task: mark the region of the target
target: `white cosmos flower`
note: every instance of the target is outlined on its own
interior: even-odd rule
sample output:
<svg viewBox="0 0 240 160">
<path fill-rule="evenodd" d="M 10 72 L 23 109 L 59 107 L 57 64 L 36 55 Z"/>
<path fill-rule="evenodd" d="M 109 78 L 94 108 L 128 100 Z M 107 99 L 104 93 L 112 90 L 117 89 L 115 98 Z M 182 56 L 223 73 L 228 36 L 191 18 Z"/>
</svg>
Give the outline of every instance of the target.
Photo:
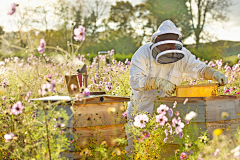
<svg viewBox="0 0 240 160">
<path fill-rule="evenodd" d="M 189 121 L 194 118 L 198 115 L 196 112 L 193 111 L 189 112 L 187 115 L 186 113 L 185 120 Z"/>
</svg>

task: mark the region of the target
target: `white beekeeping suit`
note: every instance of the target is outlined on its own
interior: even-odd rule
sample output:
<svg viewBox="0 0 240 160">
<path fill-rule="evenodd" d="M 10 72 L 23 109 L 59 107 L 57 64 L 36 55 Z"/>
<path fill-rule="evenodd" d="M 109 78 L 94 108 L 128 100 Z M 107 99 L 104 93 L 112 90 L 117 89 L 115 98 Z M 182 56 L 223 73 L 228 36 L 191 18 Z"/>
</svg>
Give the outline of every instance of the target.
<svg viewBox="0 0 240 160">
<path fill-rule="evenodd" d="M 227 78 L 222 74 L 200 61 L 195 59 L 197 58 L 188 50 L 184 48 L 180 40 L 182 36 L 181 34 L 173 22 L 169 20 L 167 20 L 162 23 L 158 29 L 153 35 L 150 42 L 142 46 L 136 51 L 131 60 L 130 71 L 130 77 L 129 81 L 132 88 L 131 99 L 128 105 L 128 118 L 132 118 L 131 113 L 133 110 L 132 106 L 138 107 L 138 110 L 145 111 L 151 114 L 153 113 L 154 100 L 156 96 L 163 97 L 167 95 L 171 95 L 175 90 L 176 85 L 180 83 L 182 76 L 191 77 L 195 79 L 202 78 L 206 79 L 210 79 L 218 81 L 222 85 L 227 84 Z M 163 46 L 166 44 L 174 44 L 176 47 L 169 50 L 159 50 L 157 46 Z M 169 38 L 165 36 L 170 34 L 174 34 L 176 38 Z M 158 41 L 157 37 L 160 37 L 160 41 Z M 159 89 L 160 93 L 157 93 Z M 130 150 L 127 147 L 126 150 Z"/>
</svg>

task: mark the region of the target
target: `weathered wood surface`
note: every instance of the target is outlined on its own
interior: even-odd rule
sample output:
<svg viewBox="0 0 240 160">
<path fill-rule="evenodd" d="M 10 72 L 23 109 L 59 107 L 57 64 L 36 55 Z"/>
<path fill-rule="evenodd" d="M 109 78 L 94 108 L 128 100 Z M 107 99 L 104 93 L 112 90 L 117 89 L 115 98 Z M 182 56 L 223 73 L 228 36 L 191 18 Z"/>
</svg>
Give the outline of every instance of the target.
<svg viewBox="0 0 240 160">
<path fill-rule="evenodd" d="M 124 124 L 126 123 L 126 119 L 124 118 L 122 118 L 122 114 L 125 110 L 124 103 L 118 103 L 114 102 L 116 103 L 106 103 L 94 104 L 78 105 L 74 105 L 74 109 L 76 114 L 74 118 L 74 127 L 83 127 L 96 126 L 107 125 L 120 124 Z"/>
<path fill-rule="evenodd" d="M 97 144 L 101 144 L 104 141 L 106 141 L 107 146 L 112 147 L 114 147 L 118 145 L 117 142 L 114 141 L 114 139 L 119 138 L 125 138 L 126 136 L 124 124 L 119 124 L 115 125 L 109 125 L 101 126 L 87 127 L 83 127 L 75 128 L 75 129 L 74 133 L 77 134 L 78 138 L 77 143 L 78 144 L 80 148 L 84 148 L 90 141 L 89 138 L 96 140 Z"/>
<path fill-rule="evenodd" d="M 213 138 L 213 135 L 212 134 L 215 129 L 222 129 L 223 133 L 222 134 L 226 135 L 233 138 L 235 133 L 236 133 L 238 127 L 240 127 L 240 119 L 236 119 L 232 120 L 223 120 L 225 121 L 212 122 L 206 123 L 207 131 L 210 136 L 210 138 Z"/>
<path fill-rule="evenodd" d="M 239 119 L 240 117 L 238 114 L 240 112 L 239 99 L 221 99 L 219 100 L 209 100 L 205 102 L 206 106 L 206 122 L 214 122 L 218 121 L 225 120 Z M 227 112 L 229 115 L 228 117 L 224 118 L 223 119 L 222 114 L 223 112 Z"/>
</svg>

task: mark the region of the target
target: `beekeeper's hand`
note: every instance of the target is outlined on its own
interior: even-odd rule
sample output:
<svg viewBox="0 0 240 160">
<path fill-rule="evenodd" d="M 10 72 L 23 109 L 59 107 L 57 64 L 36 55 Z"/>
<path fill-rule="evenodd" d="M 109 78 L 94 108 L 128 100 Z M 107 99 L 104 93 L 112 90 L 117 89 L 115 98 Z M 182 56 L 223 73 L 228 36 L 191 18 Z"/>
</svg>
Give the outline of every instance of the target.
<svg viewBox="0 0 240 160">
<path fill-rule="evenodd" d="M 153 89 L 163 90 L 166 94 L 170 95 L 174 93 L 176 88 L 176 85 L 169 81 L 161 78 L 155 77 L 148 77 L 146 80 L 145 85 L 144 87 L 146 91 Z"/>
<path fill-rule="evenodd" d="M 228 78 L 223 74 L 217 71 L 215 72 L 214 72 L 212 76 L 213 80 L 217 81 L 220 85 L 220 86 L 224 86 L 224 85 L 228 84 Z"/>
<path fill-rule="evenodd" d="M 210 67 L 207 67 L 203 72 L 203 78 L 207 80 L 213 80 L 217 81 L 220 85 L 220 86 L 224 86 L 224 85 L 228 84 L 228 78 L 223 74 L 217 71 Z"/>
</svg>

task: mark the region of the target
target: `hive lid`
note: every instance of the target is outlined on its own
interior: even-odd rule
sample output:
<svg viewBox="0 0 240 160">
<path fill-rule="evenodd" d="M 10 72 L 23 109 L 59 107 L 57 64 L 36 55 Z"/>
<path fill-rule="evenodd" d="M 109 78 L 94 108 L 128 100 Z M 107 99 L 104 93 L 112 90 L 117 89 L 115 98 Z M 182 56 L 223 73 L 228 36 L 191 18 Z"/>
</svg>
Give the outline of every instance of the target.
<svg viewBox="0 0 240 160">
<path fill-rule="evenodd" d="M 74 97 L 64 96 L 60 96 L 56 95 L 58 96 L 51 96 L 39 98 L 33 99 L 30 100 L 37 101 L 79 101 Z M 114 98 L 118 99 L 119 98 L 123 99 L 122 98 L 126 99 L 126 101 L 130 100 L 130 98 L 126 96 L 122 96 L 110 95 L 105 94 L 103 95 L 90 95 L 86 97 L 83 97 L 82 100 L 89 99 L 104 97 Z"/>
</svg>

